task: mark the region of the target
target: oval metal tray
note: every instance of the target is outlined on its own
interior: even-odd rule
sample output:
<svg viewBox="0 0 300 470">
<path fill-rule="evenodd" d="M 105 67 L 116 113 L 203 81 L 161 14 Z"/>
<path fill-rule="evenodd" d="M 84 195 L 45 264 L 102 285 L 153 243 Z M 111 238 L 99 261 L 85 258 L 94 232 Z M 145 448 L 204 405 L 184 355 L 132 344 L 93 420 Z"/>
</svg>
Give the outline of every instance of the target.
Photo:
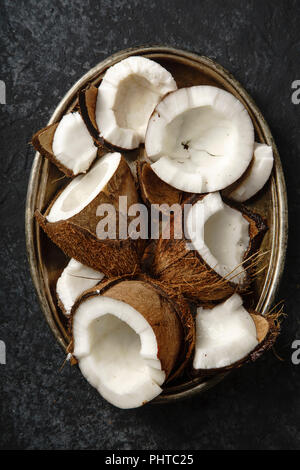
<svg viewBox="0 0 300 470">
<path fill-rule="evenodd" d="M 260 274 L 255 282 L 255 293 L 258 309 L 263 313 L 270 309 L 278 288 L 284 265 L 287 242 L 287 231 L 288 227 L 286 190 L 284 177 L 278 152 L 268 125 L 253 100 L 236 80 L 222 67 L 207 57 L 167 47 L 153 46 L 128 49 L 115 54 L 100 63 L 84 75 L 69 91 L 61 101 L 50 119 L 49 124 L 60 120 L 63 115 L 73 109 L 77 103 L 77 93 L 89 83 L 98 84 L 108 67 L 131 55 L 141 55 L 156 60 L 172 73 L 179 87 L 206 84 L 214 85 L 223 88 L 232 93 L 245 105 L 253 121 L 257 140 L 272 146 L 275 158 L 274 170 L 269 182 L 261 192 L 246 205 L 266 218 L 269 229 L 264 239 L 262 249 L 268 253 L 264 258 L 266 269 Z M 66 257 L 43 233 L 34 219 L 35 208 L 44 209 L 63 182 L 62 175 L 47 159 L 42 158 L 40 154 L 36 153 L 32 168 L 28 187 L 25 223 L 28 258 L 32 277 L 43 313 L 58 342 L 65 350 L 69 342 L 65 320 L 58 307 L 55 292 L 56 282 L 67 262 Z M 205 391 L 223 379 L 226 374 L 219 374 L 203 382 L 199 379 L 191 380 L 187 377 L 175 386 L 168 386 L 160 396 L 155 399 L 152 403 L 164 403 L 183 398 Z M 132 151 L 130 157 L 132 161 Z"/>
</svg>

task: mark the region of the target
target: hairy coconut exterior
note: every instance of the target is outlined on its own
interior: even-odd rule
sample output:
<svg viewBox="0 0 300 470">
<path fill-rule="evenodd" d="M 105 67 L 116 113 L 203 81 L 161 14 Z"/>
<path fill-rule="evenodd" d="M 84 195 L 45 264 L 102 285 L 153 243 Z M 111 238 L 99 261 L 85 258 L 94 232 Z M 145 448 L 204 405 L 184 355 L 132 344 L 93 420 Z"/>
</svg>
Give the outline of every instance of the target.
<svg viewBox="0 0 300 470">
<path fill-rule="evenodd" d="M 100 295 L 122 301 L 136 309 L 147 321 L 155 333 L 158 347 L 158 352 L 157 357 L 161 361 L 162 369 L 166 374 L 167 379 L 176 365 L 182 348 L 183 336 L 182 325 L 172 302 L 168 300 L 167 296 L 154 285 L 144 279 L 129 279 L 125 277 L 103 282 L 86 292 L 82 296 L 75 304 L 72 309 L 71 315 L 72 319 L 76 313 L 77 308 L 88 298 Z"/>
<path fill-rule="evenodd" d="M 77 224 L 69 221 L 60 221 L 53 223 L 49 223 L 46 218 L 37 210 L 34 215 L 41 227 L 53 242 L 68 256 L 94 269 L 102 271 L 107 276 L 118 276 L 124 274 L 138 272 L 141 246 L 139 240 L 135 241 L 130 239 L 122 240 L 101 240 L 87 229 L 83 228 Z"/>
<path fill-rule="evenodd" d="M 170 239 L 165 239 L 162 234 L 156 245 L 152 267 L 153 276 L 171 288 L 179 294 L 187 297 L 191 300 L 196 302 L 203 301 L 212 301 L 221 300 L 231 295 L 236 289 L 230 282 L 223 278 L 206 264 L 197 251 L 193 250 L 188 250 L 186 246 L 187 242 L 186 238 L 180 239 L 174 239 L 174 217 L 171 222 Z"/>
<path fill-rule="evenodd" d="M 177 378 L 179 378 L 187 367 L 192 357 L 194 351 L 196 336 L 195 321 L 192 312 L 191 304 L 182 296 L 165 284 L 151 278 L 147 276 L 143 275 L 143 278 L 139 275 L 139 279 L 144 279 L 147 283 L 152 285 L 159 293 L 163 297 L 172 304 L 175 312 L 180 320 L 183 332 L 183 337 L 184 339 L 182 348 L 175 368 L 167 381 L 168 382 L 172 381 Z"/>
<path fill-rule="evenodd" d="M 206 378 L 224 372 L 239 368 L 248 363 L 254 362 L 263 355 L 263 353 L 272 347 L 280 333 L 280 319 L 282 312 L 280 311 L 276 313 L 268 314 L 264 316 L 257 312 L 250 313 L 251 316 L 255 324 L 258 343 L 254 350 L 250 352 L 247 356 L 236 362 L 228 366 L 216 369 L 193 369 L 190 373 L 194 376 Z"/>
<path fill-rule="evenodd" d="M 63 165 L 59 160 L 57 160 L 53 152 L 52 146 L 54 135 L 59 123 L 54 123 L 42 129 L 35 133 L 33 137 L 31 142 L 34 148 L 42 155 L 50 160 L 54 164 L 58 167 L 59 170 L 63 172 L 66 176 L 71 178 L 75 176 L 72 170 Z"/>
<path fill-rule="evenodd" d="M 107 276 L 118 276 L 124 274 L 133 273 L 139 270 L 140 259 L 144 244 L 143 240 L 133 240 L 129 238 L 122 240 L 115 239 L 108 239 L 102 240 L 97 237 L 96 229 L 100 218 L 96 215 L 97 208 L 100 204 L 108 203 L 114 206 L 116 210 L 117 226 L 119 217 L 118 208 L 119 200 L 119 196 L 127 196 L 128 208 L 132 204 L 140 202 L 134 180 L 130 170 L 124 158 L 122 156 L 119 165 L 114 174 L 106 185 L 91 202 L 78 213 L 66 220 L 62 220 L 55 222 L 49 222 L 46 217 L 59 194 L 54 199 L 43 216 L 38 209 L 35 214 L 37 221 L 54 243 L 59 246 L 68 257 L 73 258 L 84 264 L 102 272 Z"/>
<path fill-rule="evenodd" d="M 143 272 L 146 273 L 150 273 L 152 272 L 152 268 L 156 247 L 157 240 L 148 240 L 145 245 L 141 260 L 141 267 Z"/>
<path fill-rule="evenodd" d="M 250 284 L 251 277 L 248 274 L 246 282 L 241 285 L 237 285 L 230 281 L 231 275 L 234 279 L 234 272 L 226 278 L 222 277 L 211 268 L 207 264 L 196 250 L 189 250 L 186 245 L 188 241 L 183 235 L 182 239 L 175 239 L 174 234 L 177 230 L 176 224 L 178 223 L 173 216 L 171 221 L 170 234 L 170 238 L 166 239 L 163 233 L 156 245 L 152 267 L 153 275 L 172 289 L 196 302 L 216 301 L 224 299 L 232 294 L 236 291 L 243 292 Z M 242 206 L 239 207 L 230 203 L 230 205 L 240 211 L 249 223 L 249 232 L 250 240 L 249 247 L 244 256 L 244 267 L 247 269 L 248 258 L 254 255 L 260 244 L 263 236 L 266 230 L 266 225 L 261 217 Z M 184 203 L 194 204 L 205 196 L 193 196 Z M 182 233 L 184 233 L 183 221 L 182 223 Z"/>
<path fill-rule="evenodd" d="M 173 302 L 175 308 L 181 321 L 184 337 L 184 345 L 179 356 L 178 363 L 176 367 L 166 382 L 170 382 L 181 377 L 184 372 L 193 358 L 194 351 L 196 338 L 196 333 L 195 322 L 194 318 L 192 314 L 191 305 L 184 297 L 179 295 L 170 289 L 166 289 L 165 285 L 161 284 L 161 289 L 167 293 L 169 300 Z"/>
<path fill-rule="evenodd" d="M 145 161 L 138 161 L 137 164 L 137 173 L 139 185 L 140 190 L 143 201 L 148 205 L 157 204 L 157 205 L 166 204 L 170 206 L 174 204 L 181 204 L 183 195 L 183 192 L 174 188 L 160 179 L 155 173 L 152 169 L 150 164 Z"/>
</svg>

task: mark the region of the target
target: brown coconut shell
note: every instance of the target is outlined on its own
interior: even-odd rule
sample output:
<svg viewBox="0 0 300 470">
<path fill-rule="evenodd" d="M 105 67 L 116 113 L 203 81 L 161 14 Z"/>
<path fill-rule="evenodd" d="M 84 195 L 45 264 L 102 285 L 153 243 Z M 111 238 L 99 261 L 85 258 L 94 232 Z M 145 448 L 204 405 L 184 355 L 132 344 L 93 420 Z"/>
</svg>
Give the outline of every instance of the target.
<svg viewBox="0 0 300 470">
<path fill-rule="evenodd" d="M 248 288 L 251 280 L 251 276 L 247 275 L 247 279 L 243 285 L 237 285 L 230 281 L 230 276 L 227 278 L 222 277 L 206 264 L 198 252 L 194 250 L 187 250 L 186 245 L 187 241 L 183 234 L 183 239 L 175 239 L 174 235 L 177 229 L 176 225 L 178 222 L 172 216 L 170 231 L 170 238 L 166 239 L 162 234 L 156 245 L 152 267 L 152 274 L 162 282 L 168 285 L 172 289 L 177 291 L 179 295 L 183 295 L 195 302 L 206 302 L 222 300 L 231 295 L 236 291 L 243 292 Z M 244 257 L 244 265 L 245 269 L 251 269 L 251 261 L 247 262 L 247 259 L 251 258 L 259 248 L 263 236 L 267 228 L 263 219 L 258 215 L 243 206 L 238 206 L 234 203 L 234 207 L 242 213 L 249 223 L 249 230 L 250 240 L 249 247 Z M 189 199 L 185 203 L 193 204 L 205 196 L 196 195 Z M 182 226 L 182 232 L 184 235 L 183 224 Z M 232 274 L 234 278 L 234 271 Z"/>
<path fill-rule="evenodd" d="M 135 274 L 116 277 L 109 279 L 104 279 L 96 286 L 88 290 L 75 302 L 69 317 L 69 325 L 70 335 L 72 338 L 72 323 L 74 314 L 82 300 L 87 298 L 91 295 L 106 295 L 110 297 L 112 291 L 118 300 L 122 300 L 129 304 L 137 310 L 147 318 L 146 315 L 152 315 L 152 309 L 154 309 L 158 317 L 162 314 L 158 311 L 162 309 L 164 313 L 167 305 L 167 313 L 163 314 L 163 321 L 162 325 L 167 328 L 172 325 L 176 325 L 176 335 L 174 341 L 178 342 L 178 336 L 180 332 L 180 347 L 178 350 L 176 360 L 170 370 L 171 360 L 167 358 L 169 352 L 162 345 L 163 356 L 166 354 L 164 361 L 167 365 L 169 371 L 167 375 L 166 381 L 169 382 L 181 376 L 188 366 L 192 358 L 195 344 L 195 324 L 189 303 L 185 299 L 170 293 L 164 289 L 165 286 L 143 274 Z M 162 323 L 160 319 L 156 325 L 149 322 L 154 330 Z M 71 341 L 68 353 L 73 351 L 73 341 Z"/>
<path fill-rule="evenodd" d="M 140 190 L 143 201 L 149 206 L 153 204 L 159 205 L 166 204 L 170 206 L 174 204 L 181 204 L 183 196 L 183 192 L 171 186 L 160 179 L 155 173 L 152 169 L 150 164 L 145 161 L 138 161 L 137 164 L 137 173 L 139 185 Z"/>
<path fill-rule="evenodd" d="M 280 318 L 282 314 L 281 310 L 276 313 L 267 314 L 264 316 L 257 312 L 249 312 L 255 324 L 257 334 L 258 344 L 253 351 L 252 351 L 245 357 L 231 365 L 216 369 L 200 369 L 196 370 L 194 368 L 191 372 L 193 376 L 200 376 L 204 378 L 207 377 L 235 369 L 239 368 L 248 363 L 254 362 L 262 356 L 264 352 L 272 348 L 276 340 L 280 333 Z"/>
<path fill-rule="evenodd" d="M 117 228 L 119 215 L 118 208 L 119 196 L 127 196 L 128 200 L 128 208 L 132 204 L 140 202 L 135 185 L 134 179 L 124 157 L 121 157 L 119 165 L 117 169 L 112 177 L 103 189 L 88 205 L 75 215 L 66 220 L 61 220 L 53 223 L 48 221 L 46 217 L 59 194 L 54 199 L 43 215 L 38 209 L 35 213 L 37 221 L 54 243 L 59 246 L 68 257 L 74 258 L 84 264 L 102 272 L 107 276 L 117 276 L 139 271 L 140 259 L 144 244 L 144 240 L 133 240 L 130 238 L 119 240 L 117 235 L 117 239 L 108 239 L 102 240 L 97 237 L 96 230 L 97 225 L 100 219 L 96 214 L 97 207 L 101 204 L 106 203 L 112 204 L 116 208 L 117 222 Z"/>
<path fill-rule="evenodd" d="M 66 176 L 71 178 L 74 177 L 73 171 L 63 165 L 55 156 L 53 152 L 52 146 L 54 135 L 59 123 L 56 123 L 49 125 L 35 133 L 32 138 L 31 142 L 34 148 L 42 155 L 50 160 L 51 162 L 57 166 L 59 170 L 63 172 Z"/>
<path fill-rule="evenodd" d="M 167 295 L 144 277 L 138 278 L 123 277 L 102 282 L 82 295 L 74 305 L 71 314 L 71 322 L 70 326 L 72 330 L 72 322 L 77 309 L 87 298 L 100 295 L 112 298 L 126 303 L 141 313 L 151 326 L 156 336 L 158 347 L 158 357 L 166 374 L 166 378 L 170 377 L 172 372 L 176 366 L 181 352 L 184 339 L 181 321 L 175 308 L 173 302 L 168 299 Z"/>
<path fill-rule="evenodd" d="M 95 115 L 96 105 L 97 101 L 98 89 L 95 85 L 89 85 L 88 87 L 80 91 L 78 95 L 79 109 L 83 120 L 90 134 L 94 140 L 98 145 L 102 146 L 103 142 L 99 137 L 99 130 L 96 122 Z"/>
<path fill-rule="evenodd" d="M 56 292 L 57 304 L 64 316 L 68 318 L 69 317 L 69 313 L 68 315 L 67 312 L 63 303 L 59 297 L 57 293 Z"/>
<path fill-rule="evenodd" d="M 184 372 L 187 368 L 193 357 L 194 350 L 196 338 L 196 333 L 194 317 L 193 317 L 191 304 L 184 297 L 179 295 L 171 289 L 166 288 L 165 284 L 160 284 L 161 290 L 167 294 L 169 300 L 173 302 L 174 306 L 181 321 L 182 326 L 184 335 L 184 346 L 182 349 L 179 357 L 177 366 L 166 382 L 170 382 L 181 377 Z"/>
<path fill-rule="evenodd" d="M 280 318 L 283 312 L 279 311 L 281 312 L 277 312 L 263 316 L 257 312 L 251 313 L 251 316 L 255 324 L 257 333 L 257 338 L 259 342 L 257 346 L 250 354 L 247 362 L 253 362 L 257 360 L 263 353 L 271 348 L 274 344 L 278 337 L 280 333 L 281 326 L 280 325 Z"/>
</svg>

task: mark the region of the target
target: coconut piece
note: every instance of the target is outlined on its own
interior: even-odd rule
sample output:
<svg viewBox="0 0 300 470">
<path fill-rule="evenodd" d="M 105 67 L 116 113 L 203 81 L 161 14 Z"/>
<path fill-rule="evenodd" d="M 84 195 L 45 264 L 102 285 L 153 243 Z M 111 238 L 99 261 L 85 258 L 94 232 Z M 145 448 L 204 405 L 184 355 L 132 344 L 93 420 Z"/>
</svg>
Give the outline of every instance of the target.
<svg viewBox="0 0 300 470">
<path fill-rule="evenodd" d="M 279 332 L 279 325 L 274 322 L 274 316 L 264 317 L 257 313 L 250 313 L 243 306 L 243 300 L 238 294 L 234 294 L 224 302 L 212 308 L 206 308 L 200 307 L 197 309 L 196 324 L 196 338 L 195 353 L 193 363 L 193 368 L 198 371 L 204 371 L 227 369 L 239 366 L 248 360 L 256 360 L 264 351 L 272 346 Z"/>
<path fill-rule="evenodd" d="M 80 113 L 92 138 L 96 141 L 97 145 L 102 146 L 102 141 L 99 141 L 99 130 L 95 118 L 95 112 L 97 100 L 98 89 L 95 85 L 90 85 L 79 92 L 78 97 L 79 107 Z"/>
<path fill-rule="evenodd" d="M 80 263 L 74 259 L 71 259 L 63 271 L 56 284 L 56 290 L 59 304 L 64 314 L 69 315 L 72 307 L 78 297 L 82 295 L 83 292 L 93 287 L 103 279 L 104 274 Z"/>
<path fill-rule="evenodd" d="M 268 180 L 272 171 L 274 160 L 272 147 L 265 144 L 255 143 L 254 148 L 254 155 L 248 168 L 239 180 L 229 187 L 224 190 L 224 194 L 229 198 L 238 201 L 243 202 L 253 197 L 257 192 L 261 190 Z"/>
<path fill-rule="evenodd" d="M 55 222 L 69 219 L 76 215 L 82 213 L 87 207 L 91 213 L 90 203 L 93 203 L 92 211 L 95 208 L 94 217 L 96 214 L 96 209 L 100 203 L 109 202 L 114 186 L 113 176 L 116 180 L 116 173 L 120 171 L 122 165 L 122 173 L 126 173 L 129 169 L 125 161 L 122 157 L 120 153 L 109 153 L 95 164 L 91 170 L 85 175 L 80 175 L 73 180 L 59 195 L 51 206 L 49 213 L 47 215 L 48 222 Z M 91 220 L 92 229 L 94 229 L 95 220 Z"/>
<path fill-rule="evenodd" d="M 213 86 L 200 85 L 187 88 L 182 88 L 167 95 L 156 107 L 149 121 L 145 139 L 145 149 L 152 168 L 159 178 L 176 188 L 189 193 L 201 193 L 217 191 L 226 187 L 238 179 L 245 171 L 249 165 L 253 154 L 254 140 L 254 131 L 252 122 L 246 109 L 240 101 L 228 92 Z"/>
<path fill-rule="evenodd" d="M 74 306 L 72 312 L 72 330 L 74 346 L 73 354 L 77 358 L 81 371 L 85 377 L 99 392 L 108 401 L 119 408 L 132 408 L 140 406 L 153 399 L 162 392 L 162 385 L 170 375 L 176 364 L 181 350 L 183 338 L 181 324 L 173 305 L 162 292 L 153 285 L 144 281 L 118 279 L 105 283 L 105 287 L 97 286 L 82 296 Z"/>
<path fill-rule="evenodd" d="M 80 95 L 79 102 L 82 115 L 93 138 L 101 144 L 111 145 L 120 149 L 134 149 L 144 142 L 146 130 L 149 118 L 155 107 L 162 97 L 166 94 L 178 88 L 171 74 L 159 64 L 144 57 L 132 56 L 116 64 L 108 69 L 98 89 L 96 98 L 95 93 L 95 88 L 89 88 Z"/>
<path fill-rule="evenodd" d="M 195 301 L 210 301 L 221 300 L 229 296 L 237 289 L 242 291 L 247 288 L 251 278 L 246 274 L 247 259 L 253 256 L 259 246 L 266 227 L 260 216 L 242 207 L 238 210 L 223 202 L 219 193 L 214 193 L 204 196 L 199 196 L 188 201 L 192 206 L 187 214 L 185 228 L 177 225 L 183 223 L 176 218 L 172 218 L 170 226 L 170 238 L 163 232 L 157 243 L 152 267 L 153 275 L 179 293 L 188 297 Z M 179 228 L 181 228 L 183 235 L 182 239 L 176 239 L 175 233 L 179 233 Z"/>
<path fill-rule="evenodd" d="M 53 162 L 66 176 L 71 177 L 75 176 L 81 173 L 85 173 L 90 167 L 97 155 L 97 150 L 89 133 L 78 111 L 64 115 L 59 123 L 52 124 L 37 132 L 32 139 L 32 143 L 36 150 Z"/>
<path fill-rule="evenodd" d="M 113 153 L 101 158 L 86 175 L 79 175 L 60 192 L 43 215 L 37 210 L 35 215 L 40 225 L 47 234 L 64 252 L 68 257 L 73 258 L 85 265 L 102 272 L 107 276 L 136 272 L 139 266 L 140 251 L 143 244 L 140 240 L 133 240 L 129 238 L 120 239 L 118 230 L 119 218 L 126 215 L 119 211 L 119 196 L 126 196 L 128 207 L 139 201 L 133 177 L 125 159 L 118 153 Z M 103 204 L 109 204 L 116 212 L 116 233 L 111 233 L 112 238 L 100 239 L 97 235 L 97 228 L 100 218 L 96 210 Z"/>
<path fill-rule="evenodd" d="M 150 164 L 144 161 L 137 162 L 137 172 L 139 184 L 140 189 L 142 198 L 145 203 L 150 206 L 155 204 L 161 206 L 162 204 L 166 204 L 171 207 L 174 204 L 181 204 L 183 193 L 175 188 L 174 188 L 163 181 L 157 176 L 151 168 Z"/>
<path fill-rule="evenodd" d="M 231 281 L 235 284 L 241 284 L 245 283 L 246 273 L 245 269 L 241 264 L 248 249 L 250 241 L 249 228 L 249 221 L 244 218 L 241 212 L 224 203 L 219 192 L 209 194 L 195 203 L 189 211 L 186 224 L 187 232 L 187 236 L 191 241 L 193 247 L 199 254 L 204 261 L 208 265 L 223 278 L 228 277 L 231 273 L 235 273 Z M 196 226 L 199 220 L 199 227 Z"/>
</svg>

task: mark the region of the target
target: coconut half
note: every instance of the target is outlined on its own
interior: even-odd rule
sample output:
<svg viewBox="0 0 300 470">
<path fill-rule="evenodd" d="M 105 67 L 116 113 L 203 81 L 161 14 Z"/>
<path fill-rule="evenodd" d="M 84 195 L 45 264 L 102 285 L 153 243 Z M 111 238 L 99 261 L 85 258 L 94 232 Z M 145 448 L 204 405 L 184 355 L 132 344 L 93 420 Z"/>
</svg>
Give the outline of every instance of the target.
<svg viewBox="0 0 300 470">
<path fill-rule="evenodd" d="M 145 139 L 145 149 L 152 168 L 159 178 L 174 187 L 183 191 L 193 193 L 203 193 L 221 190 L 236 181 L 246 170 L 252 158 L 254 143 L 254 131 L 252 122 L 246 109 L 240 101 L 228 92 L 213 86 L 200 85 L 187 88 L 183 88 L 168 94 L 156 107 L 149 121 Z"/>
<path fill-rule="evenodd" d="M 256 313 L 250 314 L 243 306 L 243 300 L 238 294 L 234 294 L 224 302 L 212 308 L 206 308 L 200 307 L 197 309 L 196 324 L 196 338 L 195 353 L 193 363 L 193 368 L 198 371 L 221 370 L 219 369 L 230 368 L 240 365 L 248 360 L 256 360 L 261 354 L 265 350 L 272 346 L 279 332 L 279 325 L 274 323 L 274 317 L 264 317 Z"/>
<path fill-rule="evenodd" d="M 181 325 L 178 317 L 172 305 L 163 294 L 151 284 L 143 281 L 131 280 L 108 281 L 105 288 L 100 289 L 96 287 L 82 296 L 74 307 L 72 313 L 72 329 L 74 348 L 73 354 L 78 361 L 81 371 L 85 377 L 99 392 L 107 401 L 120 408 L 133 408 L 138 407 L 153 399 L 162 392 L 162 385 L 173 370 L 179 356 L 183 338 Z"/>
<path fill-rule="evenodd" d="M 81 212 L 93 201 L 101 194 L 119 167 L 122 157 L 120 153 L 110 153 L 99 160 L 87 174 L 76 177 L 61 193 L 54 202 L 47 216 L 47 220 L 50 222 L 55 222 L 69 219 Z"/>
<path fill-rule="evenodd" d="M 112 153 L 101 158 L 86 175 L 80 175 L 73 179 L 57 196 L 43 215 L 37 210 L 35 214 L 40 225 L 54 243 L 58 245 L 68 257 L 73 258 L 85 265 L 102 272 L 107 276 L 131 273 L 139 269 L 140 250 L 142 250 L 142 241 L 128 238 L 119 237 L 118 227 L 120 217 L 124 217 L 125 213 L 119 211 L 119 196 L 126 196 L 128 207 L 139 202 L 138 194 L 135 186 L 135 182 L 126 160 L 118 153 Z M 109 207 L 112 212 L 112 228 L 116 226 L 116 232 L 108 233 L 110 238 L 98 238 L 97 228 L 103 214 L 98 214 L 99 207 Z"/>
<path fill-rule="evenodd" d="M 72 307 L 77 299 L 87 290 L 93 287 L 103 279 L 104 274 L 86 266 L 72 258 L 63 271 L 56 284 L 56 291 L 60 307 L 65 315 L 69 315 Z"/>
<path fill-rule="evenodd" d="M 244 218 L 241 212 L 224 203 L 219 193 L 215 192 L 207 195 L 194 204 L 189 211 L 186 222 L 187 238 L 191 240 L 191 244 L 205 262 L 210 267 L 223 278 L 232 277 L 231 281 L 235 284 L 244 284 L 246 277 L 246 273 L 245 268 L 241 265 L 248 250 L 250 239 L 249 227 L 250 227 L 249 221 Z"/>
<path fill-rule="evenodd" d="M 226 189 L 224 193 L 227 197 L 236 201 L 244 202 L 252 197 L 264 187 L 270 176 L 273 166 L 274 160 L 272 147 L 265 144 L 255 143 L 254 148 L 254 155 L 248 168 L 242 177 L 235 183 L 231 187 Z"/>
<path fill-rule="evenodd" d="M 133 149 L 138 147 L 140 143 L 144 142 L 147 125 L 150 117 L 155 107 L 164 95 L 177 89 L 176 83 L 172 76 L 167 70 L 157 63 L 144 57 L 132 56 L 116 64 L 108 69 L 98 89 L 97 100 L 95 108 L 95 121 L 100 134 L 100 138 L 112 145 L 122 149 Z M 88 114 L 84 112 L 83 115 Z"/>
<path fill-rule="evenodd" d="M 236 290 L 245 290 L 248 286 L 251 278 L 248 273 L 247 259 L 254 255 L 260 244 L 266 229 L 266 225 L 260 216 L 243 207 L 237 208 L 224 203 L 218 192 L 192 198 L 187 202 L 191 205 L 186 216 L 179 220 L 175 217 L 171 220 L 170 233 L 162 233 L 155 247 L 152 271 L 154 276 L 174 290 L 196 302 L 221 300 L 229 296 Z M 177 235 L 181 231 L 183 235 L 179 240 Z"/>
<path fill-rule="evenodd" d="M 90 167 L 97 155 L 97 149 L 79 112 L 75 112 L 64 115 L 60 122 L 51 125 L 37 132 L 32 139 L 32 143 L 36 150 L 53 162 L 57 167 L 69 177 L 73 177 L 81 173 L 85 173 Z"/>
</svg>

